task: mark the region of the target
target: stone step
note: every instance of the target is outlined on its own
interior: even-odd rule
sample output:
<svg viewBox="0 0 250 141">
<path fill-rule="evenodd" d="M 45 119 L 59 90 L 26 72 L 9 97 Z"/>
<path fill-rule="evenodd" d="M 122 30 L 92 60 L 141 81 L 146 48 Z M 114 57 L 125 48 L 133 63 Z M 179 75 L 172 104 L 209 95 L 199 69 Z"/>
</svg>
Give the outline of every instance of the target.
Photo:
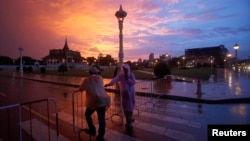
<svg viewBox="0 0 250 141">
<path fill-rule="evenodd" d="M 54 141 L 58 140 L 59 141 L 69 141 L 71 140 L 67 138 L 62 135 L 60 135 L 57 137 L 56 131 L 50 128 L 48 128 L 48 126 L 40 121 L 36 119 L 30 119 L 32 120 L 27 120 L 20 123 L 19 124 L 23 130 L 27 132 L 30 135 L 32 135 L 33 139 L 38 141 L 39 140 L 49 141 L 48 140 Z M 32 124 L 32 128 L 31 127 Z M 32 130 L 32 133 L 31 131 Z"/>
<path fill-rule="evenodd" d="M 174 128 L 166 127 L 165 126 L 167 125 L 159 125 L 148 122 L 142 121 L 139 119 L 143 118 L 148 118 L 153 119 L 159 122 L 160 123 L 166 122 L 171 123 L 178 124 L 181 126 L 186 126 L 197 129 L 198 131 L 201 127 L 201 123 L 194 121 L 176 117 L 167 115 L 167 113 L 162 112 L 162 111 L 164 107 L 159 108 L 154 106 L 149 106 L 145 105 L 143 109 L 151 108 L 150 112 L 146 110 L 141 110 L 139 115 L 135 116 L 136 120 L 133 125 L 134 125 L 134 128 L 137 128 L 145 131 L 155 133 L 153 134 L 158 134 L 161 136 L 166 136 L 177 140 L 181 140 L 184 139 L 188 141 L 193 141 L 197 140 L 197 139 L 196 135 L 184 132 Z M 189 116 L 194 116 L 199 117 L 196 112 L 192 110 L 180 113 L 180 106 L 172 104 L 173 105 L 169 105 L 172 107 L 171 112 L 179 113 L 184 117 Z M 107 128 L 107 136 L 113 136 L 112 134 L 115 133 L 114 138 L 126 137 L 126 138 L 130 139 L 135 140 L 136 138 L 131 137 L 123 133 L 120 133 L 111 129 Z M 68 123 L 72 125 L 72 115 L 68 113 L 64 112 L 60 112 L 58 117 L 63 121 Z M 87 127 L 86 122 L 80 119 L 76 118 L 75 121 L 78 128 L 79 127 Z M 121 122 L 121 121 L 120 117 L 114 116 L 112 119 L 113 121 L 118 123 Z M 193 107 L 189 107 L 189 108 L 186 105 L 183 109 L 193 109 Z M 168 112 L 169 112 L 168 108 L 165 107 Z M 95 118 L 96 123 L 97 125 L 97 121 Z M 126 121 L 124 120 L 123 120 L 124 123 Z M 79 121 L 79 123 L 77 122 L 76 121 Z M 105 136 L 106 138 L 106 133 Z M 110 141 L 110 137 L 109 138 Z"/>
</svg>

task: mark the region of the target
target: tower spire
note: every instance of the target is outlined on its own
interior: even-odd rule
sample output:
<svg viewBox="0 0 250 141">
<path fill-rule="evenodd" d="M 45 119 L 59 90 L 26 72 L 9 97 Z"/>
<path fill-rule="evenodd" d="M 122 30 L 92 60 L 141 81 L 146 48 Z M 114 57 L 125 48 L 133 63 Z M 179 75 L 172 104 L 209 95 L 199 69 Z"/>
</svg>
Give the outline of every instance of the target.
<svg viewBox="0 0 250 141">
<path fill-rule="evenodd" d="M 70 50 L 69 49 L 67 42 L 67 37 L 66 35 L 65 44 L 63 48 L 64 52 L 66 50 Z"/>
</svg>

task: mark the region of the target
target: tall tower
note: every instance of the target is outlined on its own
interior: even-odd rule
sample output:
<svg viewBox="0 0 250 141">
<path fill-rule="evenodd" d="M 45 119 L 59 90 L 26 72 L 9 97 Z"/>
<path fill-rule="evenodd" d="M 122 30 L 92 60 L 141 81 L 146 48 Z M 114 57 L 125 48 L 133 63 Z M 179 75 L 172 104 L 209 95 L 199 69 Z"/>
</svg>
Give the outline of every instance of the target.
<svg viewBox="0 0 250 141">
<path fill-rule="evenodd" d="M 127 13 L 122 9 L 122 5 L 120 5 L 120 7 L 119 11 L 116 12 L 115 15 L 117 17 L 119 26 L 119 64 L 122 64 L 123 62 L 124 55 L 123 50 L 123 32 L 122 34 L 123 27 L 123 23 L 124 19 L 127 15 Z"/>
</svg>

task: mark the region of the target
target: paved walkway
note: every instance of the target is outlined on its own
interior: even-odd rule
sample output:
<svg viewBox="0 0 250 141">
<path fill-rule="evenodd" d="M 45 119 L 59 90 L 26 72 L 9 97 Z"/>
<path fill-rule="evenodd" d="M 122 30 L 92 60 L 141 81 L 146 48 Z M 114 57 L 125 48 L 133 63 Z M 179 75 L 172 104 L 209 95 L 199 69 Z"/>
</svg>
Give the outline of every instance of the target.
<svg viewBox="0 0 250 141">
<path fill-rule="evenodd" d="M 244 74 L 240 74 L 236 75 L 233 71 L 227 70 L 222 70 L 218 69 L 216 77 L 212 77 L 207 81 L 201 81 L 201 94 L 197 95 L 196 93 L 198 88 L 196 79 L 180 77 L 178 77 L 178 81 L 173 77 L 171 84 L 167 84 L 164 80 L 160 81 L 144 81 L 138 80 L 136 87 L 137 92 L 155 93 L 160 94 L 162 98 L 182 100 L 186 101 L 206 103 L 225 103 L 246 102 L 250 102 L 250 89 L 249 85 L 250 83 L 250 79 L 249 75 Z M 39 81 L 61 84 L 77 87 L 84 78 L 80 77 L 64 76 L 49 75 L 33 74 L 23 74 L 23 78 L 28 79 Z M 0 74 L 4 75 L 8 75 L 16 77 L 20 77 L 20 74 L 16 72 L 7 72 L 0 71 Z M 104 83 L 108 83 L 111 79 L 104 79 Z"/>
<path fill-rule="evenodd" d="M 207 141 L 207 125 L 212 124 L 250 124 L 250 105 L 248 100 L 250 92 L 249 89 L 249 78 L 243 75 L 239 75 L 238 77 L 231 76 L 224 84 L 221 75 L 219 75 L 216 80 L 210 80 L 207 82 L 202 82 L 202 94 L 200 98 L 195 95 L 196 89 L 196 81 L 188 82 L 172 82 L 171 87 L 165 95 L 167 99 L 154 99 L 151 104 L 147 104 L 140 107 L 139 114 L 136 110 L 134 117 L 135 119 L 133 131 L 126 131 L 123 124 L 121 124 L 120 119 L 115 117 L 113 121 L 107 120 L 107 127 L 105 136 L 105 140 L 110 141 L 143 141 L 160 140 L 173 141 Z M 44 75 L 24 74 L 23 78 L 28 79 L 77 87 L 83 78 L 75 77 L 63 77 Z M 72 116 L 68 109 L 62 109 L 59 114 L 59 118 L 61 122 L 66 123 L 72 127 Z M 73 137 L 67 133 L 60 136 L 62 140 L 69 141 L 67 140 L 77 141 L 77 137 Z M 84 140 L 89 140 L 88 136 L 83 133 L 81 135 Z M 16 77 L 20 77 L 19 74 L 7 72 L 8 74 Z M 228 101 L 221 104 L 219 104 L 213 101 L 219 101 L 223 102 L 223 100 Z M 32 122 L 41 126 L 38 121 L 33 119 Z M 25 131 L 26 129 L 26 121 L 22 125 Z M 196 103 L 195 99 L 202 100 Z M 229 90 L 224 88 L 229 87 Z M 141 88 L 145 88 L 145 84 L 144 87 L 138 87 Z M 229 102 L 231 104 L 224 104 Z M 93 137 L 92 140 L 96 141 Z M 104 80 L 107 82 L 110 80 Z M 224 86 L 221 89 L 220 86 Z M 212 101 L 211 103 L 206 101 Z"/>
</svg>

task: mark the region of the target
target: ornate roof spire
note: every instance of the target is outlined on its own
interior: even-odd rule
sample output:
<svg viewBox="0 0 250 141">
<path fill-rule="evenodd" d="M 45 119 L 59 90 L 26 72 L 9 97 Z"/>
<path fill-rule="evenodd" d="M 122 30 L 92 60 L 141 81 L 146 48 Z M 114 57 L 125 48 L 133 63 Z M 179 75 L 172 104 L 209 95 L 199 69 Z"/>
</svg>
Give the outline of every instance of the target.
<svg viewBox="0 0 250 141">
<path fill-rule="evenodd" d="M 65 44 L 63 48 L 64 51 L 69 50 L 69 48 L 67 42 L 67 38 L 66 36 L 65 43 Z"/>
</svg>

